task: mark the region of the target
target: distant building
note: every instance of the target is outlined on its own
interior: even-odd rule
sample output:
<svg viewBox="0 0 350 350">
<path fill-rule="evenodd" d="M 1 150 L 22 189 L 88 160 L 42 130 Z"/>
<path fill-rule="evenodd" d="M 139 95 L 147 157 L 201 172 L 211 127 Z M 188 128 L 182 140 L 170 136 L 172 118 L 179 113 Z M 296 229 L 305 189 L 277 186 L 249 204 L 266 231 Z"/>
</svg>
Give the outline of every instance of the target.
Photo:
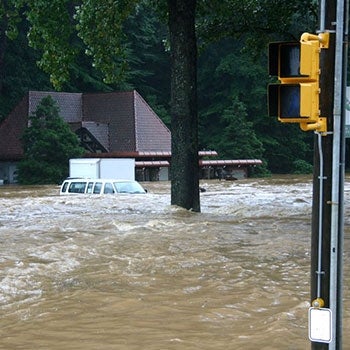
<svg viewBox="0 0 350 350">
<path fill-rule="evenodd" d="M 4 120 L 0 124 L 0 179 L 7 183 L 16 182 L 16 175 L 17 163 L 23 158 L 23 150 L 21 139 L 24 131 L 28 126 L 28 116 L 34 114 L 38 105 L 43 98 L 49 95 L 58 103 L 60 116 L 66 121 L 81 140 L 81 145 L 88 151 L 84 157 L 135 158 L 136 178 L 140 180 L 169 180 L 169 166 L 171 159 L 171 135 L 169 130 L 166 126 L 146 102 L 134 89 L 133 91 L 122 92 L 96 93 L 74 93 L 29 91 Z M 199 164 L 204 168 L 221 167 L 221 165 L 215 164 L 210 161 L 203 161 Z M 217 155 L 216 152 L 204 152 L 200 152 L 200 157 Z M 251 165 L 261 164 L 261 160 L 252 160 Z M 248 163 L 241 164 L 246 167 Z"/>
</svg>

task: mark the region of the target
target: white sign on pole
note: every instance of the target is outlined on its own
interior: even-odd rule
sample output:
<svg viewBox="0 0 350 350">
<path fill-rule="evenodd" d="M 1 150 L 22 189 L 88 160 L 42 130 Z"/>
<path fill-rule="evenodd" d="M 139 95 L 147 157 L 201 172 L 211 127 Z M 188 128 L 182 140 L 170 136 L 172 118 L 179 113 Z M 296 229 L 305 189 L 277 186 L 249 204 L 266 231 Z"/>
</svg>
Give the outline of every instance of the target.
<svg viewBox="0 0 350 350">
<path fill-rule="evenodd" d="M 309 339 L 314 342 L 330 343 L 332 340 L 332 313 L 330 309 L 324 308 L 315 308 L 311 307 L 309 310 Z"/>
</svg>

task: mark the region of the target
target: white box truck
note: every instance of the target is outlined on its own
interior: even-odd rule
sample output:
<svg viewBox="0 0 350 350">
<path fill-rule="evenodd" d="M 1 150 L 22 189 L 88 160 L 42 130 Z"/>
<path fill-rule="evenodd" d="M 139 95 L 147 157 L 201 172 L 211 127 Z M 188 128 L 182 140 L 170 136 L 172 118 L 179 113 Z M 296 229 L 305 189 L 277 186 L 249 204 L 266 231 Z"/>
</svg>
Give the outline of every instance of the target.
<svg viewBox="0 0 350 350">
<path fill-rule="evenodd" d="M 87 159 L 70 159 L 69 164 L 69 177 L 73 178 L 77 177 L 86 178 L 99 178 L 100 176 L 100 159 L 98 158 L 89 158 Z"/>
<path fill-rule="evenodd" d="M 83 158 L 78 159 L 70 159 L 69 166 L 69 176 L 72 178 L 76 177 L 89 178 L 109 178 L 120 179 L 135 180 L 135 159 L 129 158 Z"/>
<path fill-rule="evenodd" d="M 115 178 L 120 179 L 135 180 L 135 159 L 125 158 L 102 158 L 100 161 L 100 178 Z"/>
</svg>

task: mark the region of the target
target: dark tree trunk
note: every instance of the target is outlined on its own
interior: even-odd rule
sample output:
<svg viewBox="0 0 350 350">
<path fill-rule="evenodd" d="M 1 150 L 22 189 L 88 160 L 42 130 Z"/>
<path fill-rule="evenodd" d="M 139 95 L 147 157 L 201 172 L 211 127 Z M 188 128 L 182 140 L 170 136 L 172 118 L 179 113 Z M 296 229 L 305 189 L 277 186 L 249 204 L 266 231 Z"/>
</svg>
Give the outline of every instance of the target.
<svg viewBox="0 0 350 350">
<path fill-rule="evenodd" d="M 170 41 L 171 51 L 171 122 L 172 144 L 171 175 L 171 204 L 175 205 L 198 212 L 200 211 L 199 186 L 198 143 L 197 87 L 197 52 L 195 28 L 195 16 L 196 0 L 168 0 Z"/>
</svg>

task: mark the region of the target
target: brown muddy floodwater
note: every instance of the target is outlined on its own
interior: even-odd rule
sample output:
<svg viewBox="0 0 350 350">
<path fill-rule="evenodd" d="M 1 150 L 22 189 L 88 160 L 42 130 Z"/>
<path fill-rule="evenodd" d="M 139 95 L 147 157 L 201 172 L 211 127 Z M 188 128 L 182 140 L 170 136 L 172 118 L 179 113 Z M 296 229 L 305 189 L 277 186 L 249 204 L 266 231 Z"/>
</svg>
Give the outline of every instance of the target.
<svg viewBox="0 0 350 350">
<path fill-rule="evenodd" d="M 202 213 L 194 213 L 170 206 L 170 186 L 168 182 L 146 183 L 149 193 L 145 195 L 59 197 L 57 186 L 30 187 L 0 186 L 0 349 L 91 350 L 165 350 L 169 349 L 234 350 L 310 349 L 311 344 L 308 338 L 308 313 L 310 286 L 310 254 L 312 183 L 310 177 L 274 177 L 267 179 L 253 179 L 231 182 L 207 181 L 200 184 L 208 190 L 201 194 Z M 350 233 L 349 207 L 346 203 L 344 254 L 344 312 L 343 349 L 350 349 L 350 293 L 349 289 Z M 345 199 L 348 204 L 350 193 L 350 179 L 346 180 Z"/>
</svg>

